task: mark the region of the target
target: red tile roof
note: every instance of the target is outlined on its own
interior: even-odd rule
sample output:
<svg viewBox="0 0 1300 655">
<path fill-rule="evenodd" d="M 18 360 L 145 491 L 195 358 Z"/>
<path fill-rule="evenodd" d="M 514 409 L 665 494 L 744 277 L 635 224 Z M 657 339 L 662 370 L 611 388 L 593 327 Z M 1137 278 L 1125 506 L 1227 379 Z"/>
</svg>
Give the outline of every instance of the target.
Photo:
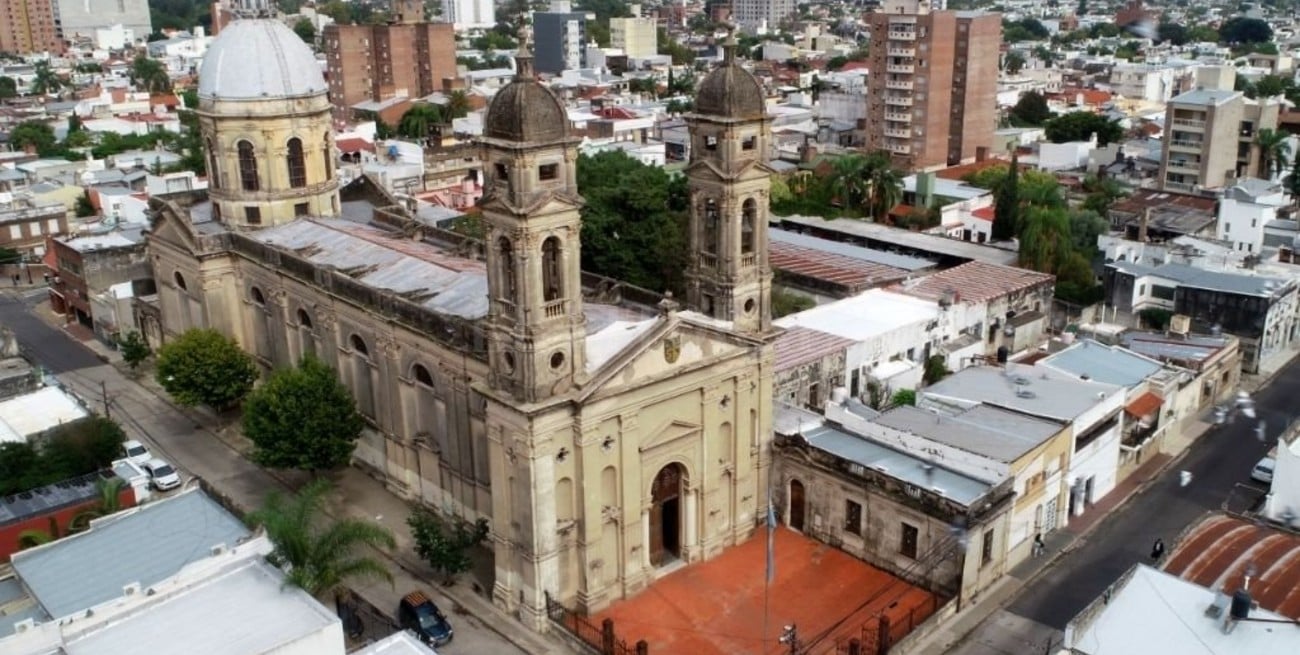
<svg viewBox="0 0 1300 655">
<path fill-rule="evenodd" d="M 943 179 L 954 180 L 960 180 L 970 174 L 979 172 L 985 169 L 995 167 L 1005 167 L 1009 165 L 1009 161 L 997 158 L 990 158 L 983 161 L 974 162 L 967 164 L 949 167 L 935 172 L 936 177 Z"/>
<path fill-rule="evenodd" d="M 992 222 L 995 218 L 995 208 L 991 205 L 986 207 L 982 207 L 972 211 L 972 215 L 976 218 Z"/>
<path fill-rule="evenodd" d="M 1125 409 L 1126 413 L 1135 418 L 1141 419 L 1152 415 L 1158 411 L 1163 402 L 1163 398 L 1153 392 L 1147 391 L 1129 403 Z"/>
<path fill-rule="evenodd" d="M 1050 97 L 1072 103 L 1079 99 L 1082 95 L 1082 104 L 1090 106 L 1099 106 L 1111 101 L 1114 95 L 1109 92 L 1094 89 L 1074 88 L 1066 88 Z"/>
<path fill-rule="evenodd" d="M 857 291 L 888 284 L 905 279 L 909 273 L 903 269 L 838 254 L 791 244 L 773 241 L 769 248 L 770 265 L 775 269 L 797 275 L 833 283 L 845 287 L 850 291 Z"/>
<path fill-rule="evenodd" d="M 336 142 L 336 147 L 340 152 L 347 153 L 351 153 L 363 151 L 375 152 L 375 147 L 372 143 L 362 138 L 350 138 L 338 139 Z"/>
<path fill-rule="evenodd" d="M 1019 268 L 977 261 L 971 262 L 927 276 L 906 287 L 900 286 L 896 289 L 909 295 L 934 300 L 940 300 L 947 291 L 957 292 L 958 301 L 984 302 L 1037 286 L 1054 283 L 1055 276 Z"/>
<path fill-rule="evenodd" d="M 1263 608 L 1294 619 L 1300 619 L 1300 537 L 1222 513 L 1214 513 L 1186 531 L 1180 542 L 1169 556 L 1164 568 L 1168 572 L 1207 588 L 1219 588 L 1229 595 L 1241 587 L 1247 570 L 1254 567 L 1255 575 L 1250 581 L 1249 590 L 1254 600 Z"/>
<path fill-rule="evenodd" d="M 805 327 L 797 326 L 785 330 L 774 343 L 775 355 L 775 372 L 782 372 L 834 354 L 844 350 L 855 343 L 853 340 Z"/>
</svg>

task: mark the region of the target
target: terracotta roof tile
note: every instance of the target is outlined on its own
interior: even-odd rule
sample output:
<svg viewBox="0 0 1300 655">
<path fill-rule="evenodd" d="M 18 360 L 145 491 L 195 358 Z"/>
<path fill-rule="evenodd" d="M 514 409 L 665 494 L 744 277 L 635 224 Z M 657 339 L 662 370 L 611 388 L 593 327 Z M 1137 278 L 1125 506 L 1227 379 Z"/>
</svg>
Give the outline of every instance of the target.
<svg viewBox="0 0 1300 655">
<path fill-rule="evenodd" d="M 1132 417 L 1140 419 L 1150 416 L 1158 411 L 1163 402 L 1163 398 L 1153 392 L 1147 391 L 1126 405 L 1125 411 Z"/>
<path fill-rule="evenodd" d="M 909 295 L 935 300 L 941 299 L 947 291 L 957 292 L 959 301 L 984 302 L 1036 286 L 1054 283 L 1055 276 L 1025 269 L 977 261 L 971 262 L 927 276 L 906 287 L 899 285 L 898 290 Z"/>
<path fill-rule="evenodd" d="M 1294 619 L 1300 619 L 1300 537 L 1225 514 L 1215 513 L 1190 528 L 1166 561 L 1165 571 L 1210 589 L 1218 588 L 1229 594 L 1240 588 L 1249 569 L 1255 569 L 1249 588 L 1254 599 L 1263 608 Z"/>
<path fill-rule="evenodd" d="M 773 240 L 769 247 L 770 264 L 774 269 L 818 280 L 822 280 L 845 287 L 852 291 L 862 290 L 906 279 L 908 272 L 900 268 L 834 253 L 800 246 Z"/>
</svg>

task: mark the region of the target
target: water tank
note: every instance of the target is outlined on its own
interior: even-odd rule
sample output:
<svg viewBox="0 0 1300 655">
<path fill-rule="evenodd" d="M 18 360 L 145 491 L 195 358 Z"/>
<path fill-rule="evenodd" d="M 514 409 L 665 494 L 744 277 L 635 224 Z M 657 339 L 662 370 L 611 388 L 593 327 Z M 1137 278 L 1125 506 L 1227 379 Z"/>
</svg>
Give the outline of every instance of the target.
<svg viewBox="0 0 1300 655">
<path fill-rule="evenodd" d="M 1008 362 L 1010 351 L 1007 346 L 1001 346 L 997 349 L 996 356 L 996 361 L 1000 364 L 1005 364 Z"/>
<path fill-rule="evenodd" d="M 1245 589 L 1240 589 L 1233 594 L 1230 609 L 1230 615 L 1233 620 L 1243 620 L 1248 619 L 1253 603 L 1250 593 Z"/>
</svg>

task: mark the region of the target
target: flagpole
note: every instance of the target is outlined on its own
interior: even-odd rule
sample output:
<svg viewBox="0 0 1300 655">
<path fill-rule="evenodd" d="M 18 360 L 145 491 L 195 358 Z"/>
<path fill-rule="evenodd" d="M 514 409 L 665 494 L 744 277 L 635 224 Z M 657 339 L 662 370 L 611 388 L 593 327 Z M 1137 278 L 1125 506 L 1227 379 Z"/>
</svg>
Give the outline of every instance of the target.
<svg viewBox="0 0 1300 655">
<path fill-rule="evenodd" d="M 761 653 L 766 653 L 766 648 L 769 625 L 770 587 L 774 574 L 774 545 L 775 515 L 772 500 L 770 477 L 767 493 L 767 501 L 768 505 L 765 520 L 767 531 L 765 584 L 764 593 L 763 625 L 761 639 Z"/>
</svg>

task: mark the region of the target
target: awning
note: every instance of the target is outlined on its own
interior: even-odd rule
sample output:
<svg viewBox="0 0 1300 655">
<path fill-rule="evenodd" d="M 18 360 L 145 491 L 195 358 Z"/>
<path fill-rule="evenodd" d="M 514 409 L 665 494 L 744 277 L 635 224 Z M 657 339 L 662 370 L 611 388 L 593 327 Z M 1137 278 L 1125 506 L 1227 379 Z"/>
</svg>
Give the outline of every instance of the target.
<svg viewBox="0 0 1300 655">
<path fill-rule="evenodd" d="M 1129 403 L 1125 408 L 1125 412 L 1134 418 L 1141 419 L 1155 414 L 1163 403 L 1163 398 L 1153 392 L 1147 391 Z"/>
</svg>

